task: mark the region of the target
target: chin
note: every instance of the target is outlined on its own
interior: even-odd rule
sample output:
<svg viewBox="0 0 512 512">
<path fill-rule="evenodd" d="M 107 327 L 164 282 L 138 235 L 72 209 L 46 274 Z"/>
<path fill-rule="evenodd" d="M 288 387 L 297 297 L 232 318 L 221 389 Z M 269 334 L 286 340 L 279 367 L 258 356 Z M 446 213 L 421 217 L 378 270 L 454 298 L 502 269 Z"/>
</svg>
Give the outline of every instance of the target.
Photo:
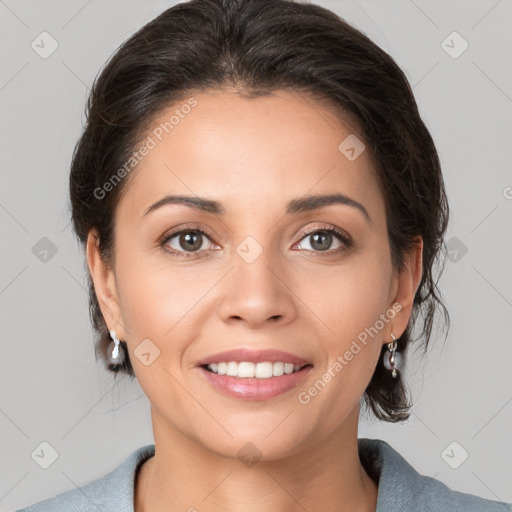
<svg viewBox="0 0 512 512">
<path fill-rule="evenodd" d="M 249 467 L 257 462 L 274 461 L 283 459 L 288 457 L 300 450 L 301 443 L 297 439 L 297 434 L 294 435 L 290 432 L 284 429 L 278 433 L 279 427 L 273 432 L 266 426 L 260 429 L 252 428 L 249 433 L 246 428 L 240 432 L 230 429 L 226 426 L 227 430 L 234 436 L 223 435 L 221 440 L 218 436 L 214 439 L 203 440 L 202 444 L 217 455 L 221 457 L 232 459 L 237 459 Z"/>
</svg>

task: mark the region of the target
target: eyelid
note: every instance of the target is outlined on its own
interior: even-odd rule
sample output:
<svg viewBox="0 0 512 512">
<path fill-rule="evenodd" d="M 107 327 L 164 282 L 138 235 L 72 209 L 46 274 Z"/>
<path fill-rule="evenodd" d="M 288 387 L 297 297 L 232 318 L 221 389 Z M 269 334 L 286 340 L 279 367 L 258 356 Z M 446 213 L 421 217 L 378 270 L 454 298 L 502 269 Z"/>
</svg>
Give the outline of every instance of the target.
<svg viewBox="0 0 512 512">
<path fill-rule="evenodd" d="M 309 235 L 318 232 L 326 231 L 327 232 L 333 233 L 337 235 L 347 244 L 352 244 L 352 239 L 350 235 L 343 229 L 332 226 L 325 225 L 325 226 L 316 227 L 306 231 L 302 233 L 302 237 L 299 241 L 305 238 Z"/>
</svg>

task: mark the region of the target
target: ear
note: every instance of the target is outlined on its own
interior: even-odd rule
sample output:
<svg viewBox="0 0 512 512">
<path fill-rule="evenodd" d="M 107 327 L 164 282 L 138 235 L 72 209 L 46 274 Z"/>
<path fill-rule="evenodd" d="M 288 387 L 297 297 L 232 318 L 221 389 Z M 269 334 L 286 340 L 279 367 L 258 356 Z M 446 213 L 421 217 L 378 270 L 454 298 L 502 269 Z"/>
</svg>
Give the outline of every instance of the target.
<svg viewBox="0 0 512 512">
<path fill-rule="evenodd" d="M 93 282 L 95 291 L 101 310 L 104 320 L 109 330 L 115 330 L 117 335 L 120 340 L 126 340 L 126 331 L 123 325 L 120 308 L 114 270 L 101 258 L 99 248 L 99 238 L 96 229 L 91 229 L 88 234 L 86 245 L 86 251 L 87 263 Z"/>
<path fill-rule="evenodd" d="M 414 302 L 414 298 L 422 277 L 423 249 L 423 241 L 421 237 L 417 237 L 412 249 L 404 256 L 404 268 L 402 272 L 395 276 L 395 289 L 394 298 L 389 306 L 394 310 L 398 311 L 389 325 L 390 332 L 388 332 L 383 343 L 387 343 L 391 341 L 391 331 L 397 339 L 401 336 L 407 327 L 411 315 Z"/>
</svg>

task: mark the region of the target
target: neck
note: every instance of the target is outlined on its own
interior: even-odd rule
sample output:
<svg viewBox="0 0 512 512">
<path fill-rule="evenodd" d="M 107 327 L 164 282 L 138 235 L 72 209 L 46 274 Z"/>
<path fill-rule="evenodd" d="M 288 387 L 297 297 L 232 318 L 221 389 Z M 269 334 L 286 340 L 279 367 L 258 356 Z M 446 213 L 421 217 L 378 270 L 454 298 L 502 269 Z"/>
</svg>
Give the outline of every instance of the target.
<svg viewBox="0 0 512 512">
<path fill-rule="evenodd" d="M 345 425 L 317 444 L 311 445 L 290 457 L 277 460 L 267 460 L 263 458 L 252 465 L 246 465 L 237 459 L 221 457 L 173 429 L 154 427 L 162 424 L 162 418 L 153 417 L 155 440 L 155 455 L 144 463 L 140 469 L 135 486 L 134 512 L 162 512 L 170 510 L 207 510 L 211 512 L 233 512 L 241 510 L 248 512 L 258 512 L 263 509 L 270 512 L 294 512 L 298 510 L 310 510 L 375 512 L 378 492 L 377 484 L 368 476 L 359 459 L 357 444 L 358 409 L 349 429 Z M 152 408 L 152 416 L 157 415 Z"/>
</svg>

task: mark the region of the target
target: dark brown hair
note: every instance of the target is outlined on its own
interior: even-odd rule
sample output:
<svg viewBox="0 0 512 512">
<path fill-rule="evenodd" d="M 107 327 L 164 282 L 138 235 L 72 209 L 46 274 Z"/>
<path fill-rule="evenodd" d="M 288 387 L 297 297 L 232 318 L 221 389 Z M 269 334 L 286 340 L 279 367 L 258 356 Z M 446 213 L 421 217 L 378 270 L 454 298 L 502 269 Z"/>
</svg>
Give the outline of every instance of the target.
<svg viewBox="0 0 512 512">
<path fill-rule="evenodd" d="M 375 163 L 378 181 L 384 196 L 392 262 L 397 271 L 403 271 L 405 254 L 420 236 L 423 240 L 423 272 L 408 327 L 398 341 L 398 351 L 402 352 L 413 339 L 412 331 L 422 316 L 419 338 L 426 353 L 436 313 L 440 309 L 449 325 L 449 317 L 433 274 L 436 263 L 441 274 L 444 264 L 442 246 L 448 220 L 448 208 L 438 155 L 432 138 L 421 118 L 410 86 L 404 74 L 392 58 L 367 37 L 331 11 L 313 4 L 283 0 L 192 0 L 173 6 L 144 26 L 118 48 L 94 82 L 86 108 L 87 123 L 73 154 L 70 177 L 70 194 L 73 227 L 79 240 L 84 246 L 90 229 L 97 229 L 100 254 L 108 265 L 114 265 L 114 232 L 116 207 L 129 181 L 130 175 L 106 194 L 104 186 L 129 159 L 159 112 L 194 92 L 231 87 L 249 97 L 268 94 L 275 90 L 290 89 L 310 94 L 333 107 L 344 121 L 355 122 Z M 394 422 L 407 419 L 409 406 L 403 378 L 393 379 L 383 365 L 381 357 L 364 395 L 365 403 L 379 419 Z M 106 361 L 106 350 L 111 341 L 88 271 L 90 316 L 97 334 L 96 355 Z M 134 376 L 126 344 L 122 342 L 127 358 L 125 364 L 109 369 Z M 388 348 L 383 344 L 381 356 Z"/>
</svg>

